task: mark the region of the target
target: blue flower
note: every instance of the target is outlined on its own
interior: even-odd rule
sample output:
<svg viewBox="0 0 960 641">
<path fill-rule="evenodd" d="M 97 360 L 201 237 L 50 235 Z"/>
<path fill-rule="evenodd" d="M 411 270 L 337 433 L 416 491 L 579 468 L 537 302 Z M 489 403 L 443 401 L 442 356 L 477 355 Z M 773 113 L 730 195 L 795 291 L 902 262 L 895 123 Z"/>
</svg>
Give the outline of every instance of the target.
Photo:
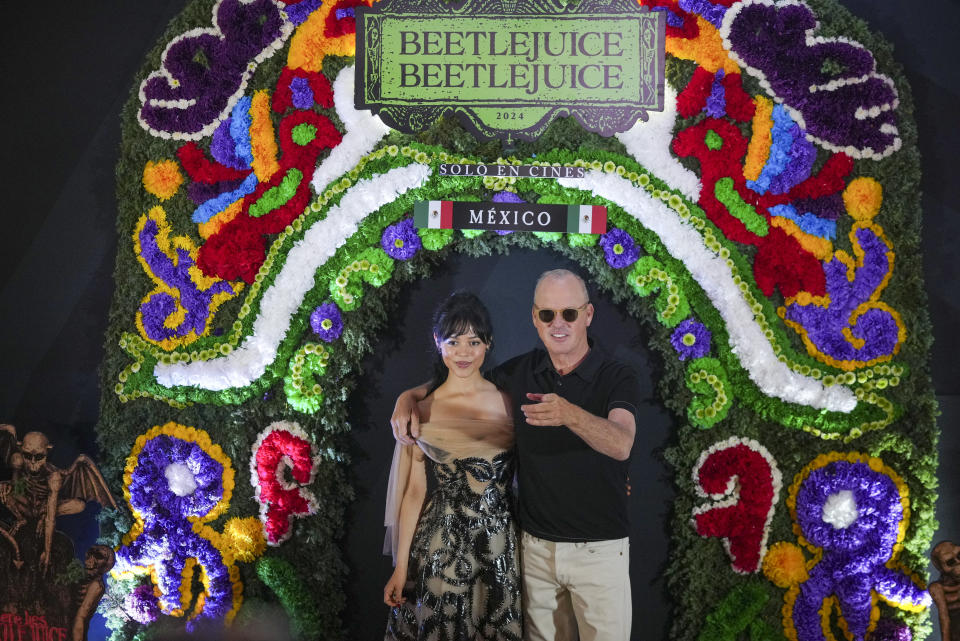
<svg viewBox="0 0 960 641">
<path fill-rule="evenodd" d="M 328 343 L 332 342 L 341 336 L 343 329 L 343 323 L 341 313 L 339 309 L 335 303 L 329 302 L 319 306 L 311 313 L 310 320 L 310 324 L 313 331 L 322 340 Z"/>
<path fill-rule="evenodd" d="M 381 245 L 384 251 L 392 258 L 406 261 L 413 257 L 422 246 L 420 239 L 417 233 L 412 219 L 408 218 L 385 228 L 381 240 Z"/>
<path fill-rule="evenodd" d="M 710 352 L 711 333 L 703 324 L 693 319 L 687 319 L 677 326 L 671 336 L 671 343 L 678 354 L 680 360 L 702 358 Z"/>
<path fill-rule="evenodd" d="M 621 269 L 630 266 L 639 258 L 639 249 L 630 234 L 620 228 L 615 228 L 600 237 L 600 244 L 605 254 L 606 261 L 612 268 Z"/>
</svg>

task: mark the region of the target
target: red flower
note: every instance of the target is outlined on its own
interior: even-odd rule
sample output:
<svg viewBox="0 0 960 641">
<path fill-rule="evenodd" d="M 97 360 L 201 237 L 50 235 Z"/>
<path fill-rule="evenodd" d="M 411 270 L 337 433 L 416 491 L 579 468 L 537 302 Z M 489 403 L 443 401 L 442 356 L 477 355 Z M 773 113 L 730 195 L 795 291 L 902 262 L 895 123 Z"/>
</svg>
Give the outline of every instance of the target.
<svg viewBox="0 0 960 641">
<path fill-rule="evenodd" d="M 251 283 L 265 258 L 266 242 L 263 235 L 280 233 L 305 210 L 311 198 L 310 181 L 321 153 L 341 143 L 342 135 L 328 118 L 313 111 L 295 111 L 281 121 L 279 127 L 280 146 L 283 152 L 280 168 L 269 181 L 258 184 L 254 192 L 245 197 L 242 211 L 208 240 L 200 249 L 197 264 L 205 274 L 231 280 L 239 277 Z M 289 175 L 297 176 L 292 170 L 299 172 L 299 181 L 293 194 L 283 198 L 276 195 Z M 257 216 L 250 215 L 251 207 L 266 197 L 270 207 L 264 211 L 262 202 Z"/>
<path fill-rule="evenodd" d="M 704 109 L 711 94 L 716 76 L 698 65 L 691 80 L 677 98 L 677 108 L 680 115 L 686 118 L 692 117 Z M 725 109 L 727 115 L 737 121 L 746 122 L 752 119 L 755 111 L 755 105 L 752 99 L 742 88 L 742 74 L 725 74 L 720 82 L 724 89 Z"/>
<path fill-rule="evenodd" d="M 722 538 L 734 570 L 741 573 L 752 573 L 758 570 L 766 548 L 767 530 L 779 489 L 780 477 L 773 460 L 765 449 L 752 441 L 734 438 L 727 442 L 719 443 L 705 452 L 694 471 L 694 478 L 702 495 L 711 497 L 721 502 L 714 504 L 709 503 L 694 510 L 693 519 L 695 529 L 701 536 Z M 729 499 L 737 500 L 731 506 Z"/>
<path fill-rule="evenodd" d="M 265 256 L 266 244 L 262 235 L 247 229 L 241 224 L 236 224 L 236 219 L 223 227 L 220 232 L 212 236 L 199 248 L 197 264 L 201 271 L 208 275 L 215 275 L 227 280 L 236 280 L 240 278 L 249 283 L 253 281 Z"/>
<path fill-rule="evenodd" d="M 349 34 L 355 33 L 356 29 L 355 19 L 353 15 L 343 15 L 346 10 L 362 6 L 370 6 L 370 3 L 362 0 L 340 0 L 331 9 L 326 18 L 324 35 L 328 38 L 334 38 Z M 344 16 L 338 18 L 338 11 Z"/>
<path fill-rule="evenodd" d="M 666 11 L 668 15 L 665 36 L 672 38 L 693 39 L 699 35 L 699 27 L 696 20 L 696 16 L 680 8 L 678 0 L 640 0 L 641 5 L 648 7 L 655 11 Z"/>
<path fill-rule="evenodd" d="M 768 297 L 772 295 L 775 288 L 779 288 L 784 297 L 792 297 L 803 291 L 816 296 L 826 295 L 826 280 L 821 262 L 801 247 L 798 241 L 778 227 L 772 227 L 760 245 L 753 264 L 754 277 L 759 288 Z"/>
<path fill-rule="evenodd" d="M 301 69 L 292 69 L 288 67 L 284 67 L 277 82 L 276 89 L 272 101 L 272 110 L 277 113 L 283 113 L 293 107 L 293 92 L 291 88 L 291 82 L 296 78 L 302 78 L 306 80 L 313 95 L 313 102 L 321 107 L 328 108 L 333 107 L 333 92 L 329 81 L 323 74 Z"/>
<path fill-rule="evenodd" d="M 727 121 L 708 117 L 699 123 L 679 132 L 672 142 L 673 151 L 680 157 L 694 157 L 699 161 L 703 186 L 698 203 L 704 210 L 710 220 L 720 228 L 727 238 L 747 244 L 757 244 L 758 236 L 746 228 L 743 222 L 729 213 L 726 207 L 715 197 L 715 183 L 722 178 L 729 177 L 733 179 L 735 189 L 742 199 L 752 204 L 757 195 L 747 188 L 741 171 L 743 158 L 747 149 L 747 141 L 736 126 Z M 712 149 L 707 142 L 710 132 L 719 137 L 720 146 Z M 760 214 L 768 218 L 765 211 Z"/>
<path fill-rule="evenodd" d="M 787 194 L 766 194 L 759 196 L 758 201 L 761 205 L 768 208 L 780 204 L 788 204 L 799 200 L 814 199 L 832 195 L 843 191 L 846 186 L 845 179 L 853 169 L 854 160 L 844 153 L 837 153 L 830 156 L 819 172 L 793 187 Z"/>
<path fill-rule="evenodd" d="M 753 232 L 738 218 L 731 213 L 715 194 L 716 182 L 722 178 L 731 178 L 736 193 L 744 202 L 754 207 L 755 213 L 769 222 L 770 216 L 766 208 L 778 202 L 789 202 L 793 199 L 783 197 L 763 198 L 747 187 L 742 171 L 742 160 L 747 150 L 747 140 L 736 126 L 725 120 L 709 118 L 680 132 L 673 141 L 673 150 L 681 157 L 694 157 L 700 162 L 702 187 L 698 203 L 711 221 L 719 227 L 726 237 L 737 242 L 755 245 L 759 248 L 753 267 L 755 279 L 762 292 L 769 297 L 777 287 L 786 296 L 794 296 L 800 291 L 806 291 L 818 297 L 826 293 L 826 281 L 820 261 L 779 228 L 769 227 L 764 235 Z M 806 181 L 794 189 L 802 193 L 815 193 L 835 183 L 835 172 L 843 167 L 843 159 L 826 164 L 817 178 L 826 171 L 827 175 L 820 181 Z"/>
<path fill-rule="evenodd" d="M 284 423 L 275 423 L 262 433 L 255 448 L 252 466 L 257 500 L 261 506 L 261 515 L 268 541 L 271 545 L 277 545 L 291 536 L 291 525 L 293 517 L 311 514 L 316 511 L 316 498 L 304 488 L 311 483 L 316 470 L 316 462 L 312 445 L 304 436 L 284 428 Z M 281 482 L 284 467 L 288 468 L 290 477 L 296 484 L 292 487 L 284 487 Z"/>
<path fill-rule="evenodd" d="M 178 148 L 177 155 L 183 168 L 194 182 L 213 184 L 223 181 L 231 181 L 245 178 L 252 170 L 240 170 L 225 166 L 218 162 L 209 160 L 202 149 L 196 143 L 191 141 Z"/>
</svg>

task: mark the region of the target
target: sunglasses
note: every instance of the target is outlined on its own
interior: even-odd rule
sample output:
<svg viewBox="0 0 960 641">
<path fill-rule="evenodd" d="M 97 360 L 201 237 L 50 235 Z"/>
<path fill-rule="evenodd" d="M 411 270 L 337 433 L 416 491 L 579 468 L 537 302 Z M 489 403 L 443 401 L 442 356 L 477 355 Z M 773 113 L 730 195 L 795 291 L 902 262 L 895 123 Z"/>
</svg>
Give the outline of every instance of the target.
<svg viewBox="0 0 960 641">
<path fill-rule="evenodd" d="M 555 316 L 559 313 L 565 322 L 571 323 L 575 322 L 579 315 L 580 311 L 590 304 L 589 301 L 577 308 L 566 308 L 562 310 L 545 309 L 537 308 L 537 315 L 540 321 L 546 324 L 550 323 L 554 320 Z"/>
</svg>

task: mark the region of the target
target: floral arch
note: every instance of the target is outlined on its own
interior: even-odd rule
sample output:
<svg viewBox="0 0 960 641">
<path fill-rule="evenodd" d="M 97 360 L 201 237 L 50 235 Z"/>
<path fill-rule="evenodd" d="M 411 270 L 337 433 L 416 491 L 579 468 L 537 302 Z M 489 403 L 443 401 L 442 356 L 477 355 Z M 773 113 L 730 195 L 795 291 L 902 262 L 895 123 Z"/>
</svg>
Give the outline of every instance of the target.
<svg viewBox="0 0 960 641">
<path fill-rule="evenodd" d="M 106 538 L 117 547 L 119 561 L 106 607 L 116 638 L 133 638 L 151 627 L 242 620 L 265 602 L 280 602 L 304 639 L 340 636 L 343 566 L 338 546 L 344 507 L 350 496 L 340 438 L 350 427 L 345 400 L 397 287 L 427 274 L 448 252 L 507 252 L 512 247 L 548 247 L 578 262 L 594 282 L 653 328 L 653 345 L 664 357 L 663 400 L 679 417 L 670 457 L 678 487 L 668 579 L 676 610 L 672 636 L 679 639 L 751 636 L 811 640 L 924 632 L 928 624 L 919 572 L 932 530 L 936 470 L 934 404 L 927 368 L 930 329 L 919 279 L 916 135 L 908 90 L 884 43 L 833 2 L 644 0 L 643 4 L 668 14 L 667 110 L 608 140 L 585 131 L 571 118 L 556 122 L 540 139 L 506 152 L 496 143 L 477 142 L 451 118 L 414 137 L 398 133 L 353 106 L 354 11 L 360 0 L 321 3 L 314 0 L 195 0 L 174 22 L 145 65 L 124 114 L 124 145 L 118 173 L 120 239 L 99 432 L 107 473 L 130 509 L 109 517 Z M 445 199 L 607 205 L 611 230 L 604 236 L 416 230 L 410 221 L 414 202 Z M 504 179 L 439 176 L 441 161 L 585 166 L 584 179 Z M 847 561 L 862 575 L 865 593 L 843 600 L 829 571 Z M 831 534 L 837 528 L 862 534 L 854 548 Z"/>
</svg>

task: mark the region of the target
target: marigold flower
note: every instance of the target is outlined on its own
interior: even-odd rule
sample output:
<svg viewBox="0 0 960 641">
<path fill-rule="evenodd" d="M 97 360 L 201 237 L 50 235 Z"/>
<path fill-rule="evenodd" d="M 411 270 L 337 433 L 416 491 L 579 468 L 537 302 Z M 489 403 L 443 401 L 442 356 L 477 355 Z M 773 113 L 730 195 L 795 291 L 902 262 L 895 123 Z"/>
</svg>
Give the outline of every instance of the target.
<svg viewBox="0 0 960 641">
<path fill-rule="evenodd" d="M 173 160 L 168 159 L 156 162 L 147 161 L 143 174 L 143 183 L 147 192 L 157 197 L 163 202 L 175 195 L 184 180 L 177 163 Z"/>
<path fill-rule="evenodd" d="M 778 587 L 787 588 L 807 580 L 808 576 L 805 559 L 802 551 L 798 546 L 787 542 L 780 542 L 771 546 L 764 558 L 762 564 L 763 574 Z"/>
<path fill-rule="evenodd" d="M 843 200 L 848 213 L 854 219 L 860 221 L 870 220 L 878 213 L 882 203 L 882 186 L 875 179 L 868 177 L 860 177 L 853 180 L 843 192 Z"/>
</svg>

